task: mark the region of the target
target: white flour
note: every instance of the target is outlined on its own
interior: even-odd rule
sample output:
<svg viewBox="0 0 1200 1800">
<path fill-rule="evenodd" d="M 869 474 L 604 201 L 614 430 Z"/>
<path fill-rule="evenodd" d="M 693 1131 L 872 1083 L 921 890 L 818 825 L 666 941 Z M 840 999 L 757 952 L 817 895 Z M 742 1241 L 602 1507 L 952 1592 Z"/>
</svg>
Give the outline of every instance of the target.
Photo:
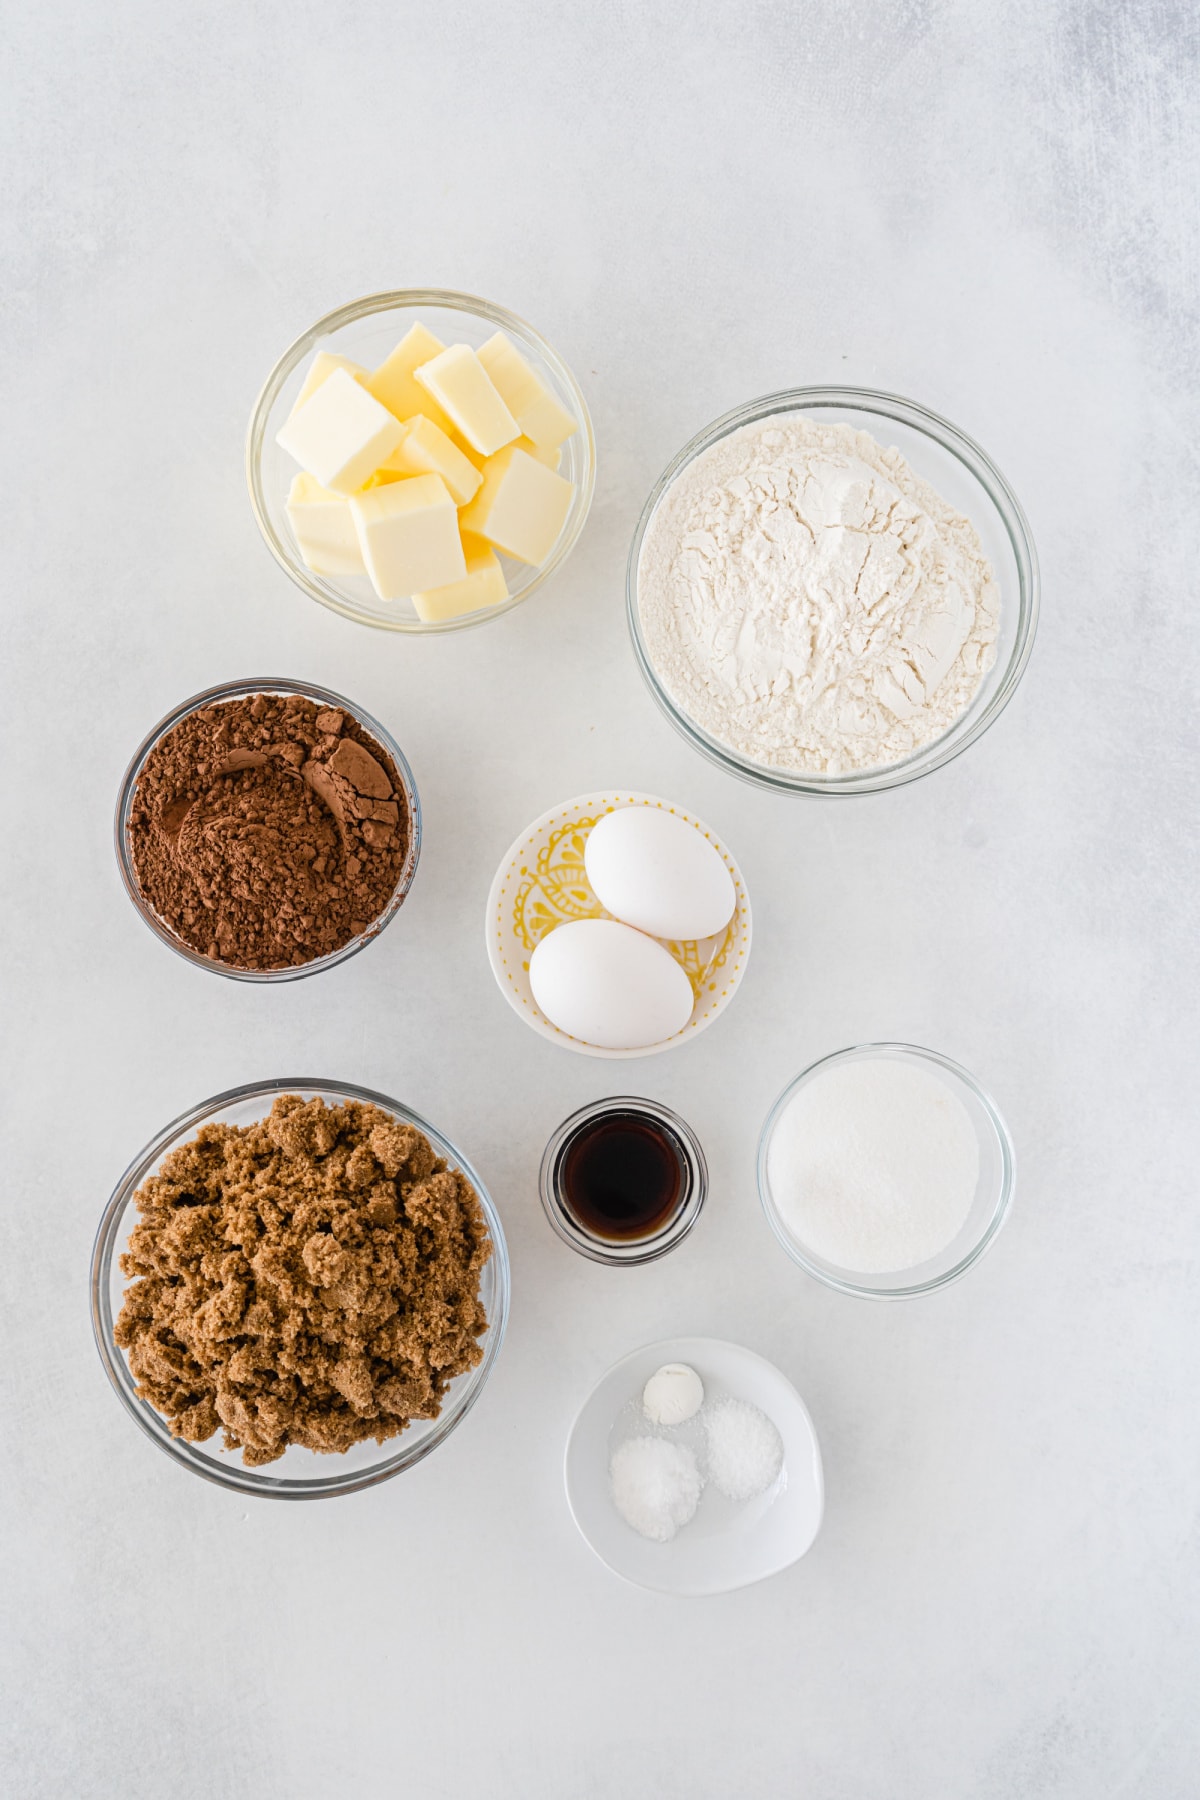
<svg viewBox="0 0 1200 1800">
<path fill-rule="evenodd" d="M 995 655 L 999 591 L 973 526 L 912 470 L 899 452 L 852 428 L 786 415 L 741 428 L 709 448 L 677 478 L 656 509 L 643 543 L 638 566 L 638 603 L 649 660 L 674 703 L 708 734 L 743 757 L 783 771 L 832 775 L 892 764 L 942 734 L 968 706 Z"/>
</svg>

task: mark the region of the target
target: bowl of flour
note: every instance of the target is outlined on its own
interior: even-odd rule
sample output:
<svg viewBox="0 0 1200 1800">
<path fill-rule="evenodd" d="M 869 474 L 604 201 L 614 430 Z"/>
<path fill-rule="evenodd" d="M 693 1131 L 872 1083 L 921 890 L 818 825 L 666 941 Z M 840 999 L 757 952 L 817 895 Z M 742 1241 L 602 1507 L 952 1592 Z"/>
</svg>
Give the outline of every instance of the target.
<svg viewBox="0 0 1200 1800">
<path fill-rule="evenodd" d="M 984 732 L 1011 697 L 1031 652 L 1040 595 L 1036 554 L 1020 503 L 987 455 L 954 425 L 912 402 L 872 390 L 808 388 L 767 396 L 718 419 L 676 455 L 649 496 L 631 546 L 627 590 L 630 629 L 641 671 L 663 712 L 692 745 L 731 773 L 777 791 L 829 795 L 873 792 L 914 780 L 951 760 Z"/>
</svg>

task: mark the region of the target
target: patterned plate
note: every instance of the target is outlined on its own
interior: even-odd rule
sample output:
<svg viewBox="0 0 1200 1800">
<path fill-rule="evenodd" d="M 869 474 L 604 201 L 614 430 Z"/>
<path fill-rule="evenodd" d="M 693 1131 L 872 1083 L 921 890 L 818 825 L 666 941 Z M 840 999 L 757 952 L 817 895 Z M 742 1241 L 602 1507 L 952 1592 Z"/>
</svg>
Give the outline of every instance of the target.
<svg viewBox="0 0 1200 1800">
<path fill-rule="evenodd" d="M 487 952 L 496 981 L 514 1009 L 535 1031 L 567 1048 L 594 1057 L 618 1059 L 652 1055 L 675 1047 L 709 1025 L 728 1004 L 744 972 L 751 944 L 751 912 L 744 881 L 729 852 L 702 822 L 682 808 L 645 794 L 618 791 L 581 796 L 559 805 L 539 818 L 514 842 L 499 867 L 488 898 L 486 925 Z M 533 1000 L 528 974 L 530 954 L 542 937 L 559 924 L 573 920 L 612 917 L 598 902 L 585 874 L 584 848 L 589 831 L 605 813 L 636 805 L 660 807 L 699 829 L 721 856 L 734 880 L 737 902 L 733 918 L 721 934 L 698 941 L 663 942 L 687 972 L 696 998 L 691 1018 L 679 1033 L 650 1047 L 623 1050 L 595 1047 L 556 1028 Z"/>
</svg>

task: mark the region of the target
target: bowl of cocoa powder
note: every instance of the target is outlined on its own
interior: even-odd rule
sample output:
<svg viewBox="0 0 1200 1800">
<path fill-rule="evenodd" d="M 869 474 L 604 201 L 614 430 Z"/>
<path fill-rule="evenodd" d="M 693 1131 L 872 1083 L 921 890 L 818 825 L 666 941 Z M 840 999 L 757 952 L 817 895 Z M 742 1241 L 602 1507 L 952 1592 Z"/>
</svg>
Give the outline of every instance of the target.
<svg viewBox="0 0 1200 1800">
<path fill-rule="evenodd" d="M 333 1080 L 283 1079 L 233 1089 L 201 1103 L 163 1129 L 129 1165 L 104 1211 L 92 1256 L 92 1315 L 96 1342 L 110 1382 L 134 1422 L 175 1462 L 227 1489 L 281 1499 L 310 1499 L 351 1493 L 399 1474 L 433 1452 L 463 1420 L 481 1393 L 501 1348 L 509 1308 L 509 1262 L 500 1218 L 479 1176 L 450 1141 L 412 1110 L 387 1096 Z"/>
<path fill-rule="evenodd" d="M 124 885 L 140 915 L 160 939 L 185 959 L 234 979 L 263 982 L 297 979 L 333 966 L 373 941 L 398 912 L 415 876 L 421 837 L 419 798 L 409 765 L 390 733 L 367 713 L 333 692 L 306 683 L 271 678 L 237 681 L 208 689 L 177 706 L 143 741 L 124 775 L 115 820 L 116 853 Z"/>
</svg>

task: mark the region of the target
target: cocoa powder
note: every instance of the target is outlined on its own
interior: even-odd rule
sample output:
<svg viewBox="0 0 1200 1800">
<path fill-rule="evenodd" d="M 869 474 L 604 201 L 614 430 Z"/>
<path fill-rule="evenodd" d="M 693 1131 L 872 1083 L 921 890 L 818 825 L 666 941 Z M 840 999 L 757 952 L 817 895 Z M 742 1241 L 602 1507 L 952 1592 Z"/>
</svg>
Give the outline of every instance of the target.
<svg viewBox="0 0 1200 1800">
<path fill-rule="evenodd" d="M 300 965 L 332 953 L 366 930 L 387 906 L 404 868 L 412 828 L 405 791 L 392 759 L 348 712 L 321 707 L 302 695 L 257 694 L 215 704 L 183 718 L 151 751 L 138 779 L 128 826 L 130 851 L 140 893 L 162 922 L 191 949 L 230 967 L 265 970 Z"/>
<path fill-rule="evenodd" d="M 172 1153 L 134 1195 L 140 1214 L 119 1265 L 132 1280 L 114 1329 L 115 1342 L 127 1351 L 138 1394 L 166 1418 L 173 1436 L 201 1443 L 219 1431 L 250 1467 L 275 1461 L 290 1444 L 336 1453 L 368 1438 L 383 1443 L 416 1419 L 435 1419 L 453 1378 L 479 1363 L 488 1320 L 479 1296 L 480 1276 L 493 1248 L 481 1205 L 468 1179 L 439 1158 L 425 1135 L 372 1104 L 330 1105 L 292 1095 L 276 1098 L 269 1116 L 245 1127 L 214 1122 Z"/>
</svg>

